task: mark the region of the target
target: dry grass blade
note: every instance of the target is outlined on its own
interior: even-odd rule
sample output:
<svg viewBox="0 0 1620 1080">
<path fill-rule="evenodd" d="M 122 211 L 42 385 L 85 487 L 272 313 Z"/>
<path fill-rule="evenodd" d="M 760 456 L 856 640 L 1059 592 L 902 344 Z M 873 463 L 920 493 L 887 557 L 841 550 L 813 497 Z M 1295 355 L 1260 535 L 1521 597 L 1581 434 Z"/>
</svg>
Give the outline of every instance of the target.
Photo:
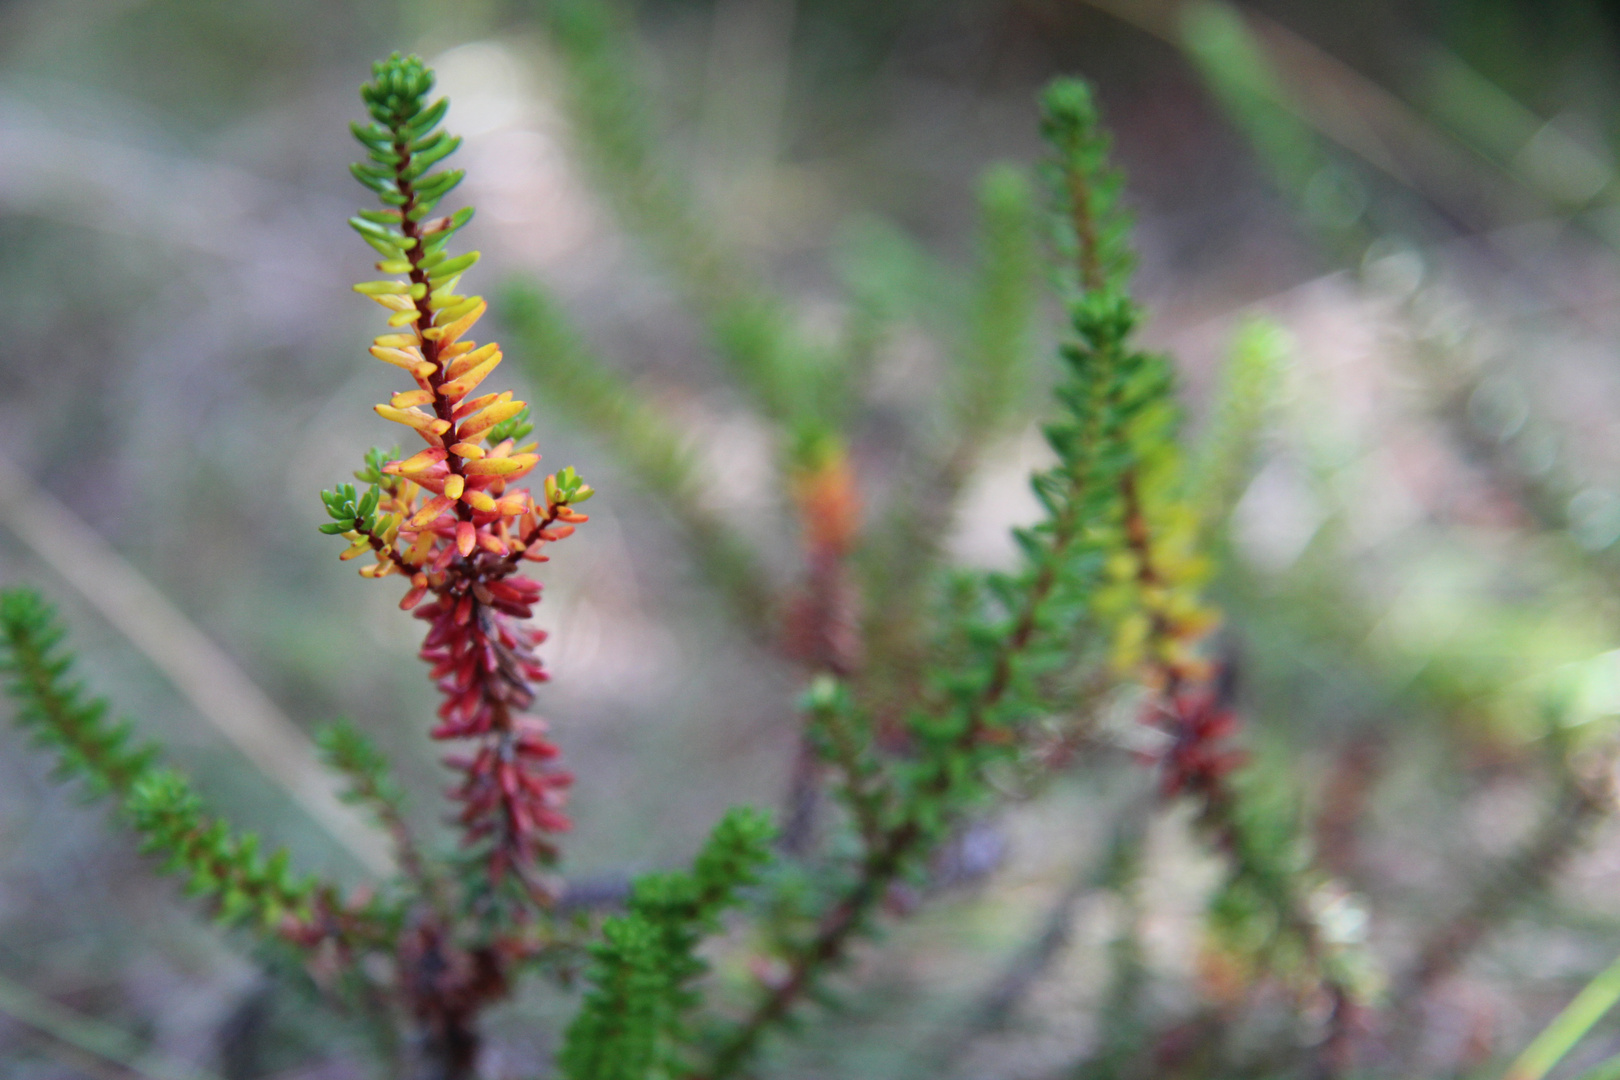
<svg viewBox="0 0 1620 1080">
<path fill-rule="evenodd" d="M 157 588 L 66 507 L 36 487 L 11 463 L 0 457 L 0 522 L 79 592 L 166 676 L 175 688 L 262 773 L 285 790 L 324 830 L 374 874 L 391 874 L 394 862 L 383 839 L 339 799 L 337 783 L 319 764 L 313 743 L 235 663 L 180 612 Z"/>
<path fill-rule="evenodd" d="M 144 1052 L 135 1038 L 94 1018 L 83 1016 L 52 1001 L 19 984 L 0 976 L 0 1013 L 49 1036 L 51 1054 L 60 1056 L 74 1067 L 98 1076 L 136 1077 L 140 1080 L 215 1080 L 210 1074 L 155 1059 Z"/>
<path fill-rule="evenodd" d="M 1540 195 L 1471 151 L 1393 94 L 1282 25 L 1249 8 L 1208 0 L 1084 0 L 1085 4 L 1182 50 L 1192 50 L 1185 31 L 1188 18 L 1213 15 L 1225 19 L 1239 19 L 1270 66 L 1287 82 L 1286 92 L 1271 101 L 1314 132 L 1398 183 L 1469 219 L 1475 215 L 1461 208 L 1485 205 L 1494 208 L 1498 216 L 1516 220 L 1548 209 Z"/>
</svg>

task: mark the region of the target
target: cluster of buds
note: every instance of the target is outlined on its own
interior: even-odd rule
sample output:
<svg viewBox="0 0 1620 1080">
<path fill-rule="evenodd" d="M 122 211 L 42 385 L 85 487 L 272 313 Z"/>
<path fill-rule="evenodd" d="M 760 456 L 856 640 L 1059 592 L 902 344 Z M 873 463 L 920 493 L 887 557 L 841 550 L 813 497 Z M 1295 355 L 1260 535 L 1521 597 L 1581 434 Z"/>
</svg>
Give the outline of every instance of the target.
<svg viewBox="0 0 1620 1080">
<path fill-rule="evenodd" d="M 1108 566 L 1109 583 L 1099 599 L 1099 608 L 1117 613 L 1114 664 L 1136 673 L 1148 690 L 1141 721 L 1166 735 L 1164 748 L 1151 757 L 1159 768 L 1161 791 L 1166 799 L 1185 792 L 1206 799 L 1219 793 L 1226 777 L 1244 758 L 1226 743 L 1238 730 L 1239 720 L 1220 694 L 1214 667 L 1201 653 L 1219 618 L 1203 601 L 1200 588 L 1208 574 L 1208 560 L 1198 551 L 1198 518 L 1180 494 L 1165 451 L 1154 469 L 1131 468 L 1122 473 L 1119 488 L 1123 545 L 1113 553 Z"/>
<path fill-rule="evenodd" d="M 855 547 L 861 524 L 861 501 L 855 474 L 843 448 L 830 438 L 801 449 L 797 466 L 792 473 L 790 491 L 799 520 L 808 576 L 786 611 L 785 640 L 786 652 L 812 669 L 847 677 L 859 666 L 861 650 L 858 590 L 849 573 L 848 561 Z"/>
<path fill-rule="evenodd" d="M 1098 609 L 1116 620 L 1112 659 L 1117 670 L 1136 673 L 1153 689 L 1172 694 L 1179 685 L 1208 680 L 1212 670 L 1202 656 L 1203 644 L 1220 620 L 1201 595 L 1211 566 L 1200 548 L 1199 522 L 1194 512 L 1170 487 L 1174 479 L 1128 471 L 1122 483 L 1123 544 L 1113 552 L 1106 566 L 1106 583 L 1096 601 Z"/>
<path fill-rule="evenodd" d="M 1220 790 L 1228 774 L 1244 763 L 1245 755 L 1227 742 L 1239 729 L 1239 719 L 1234 710 L 1221 700 L 1216 688 L 1208 683 L 1159 698 L 1147 706 L 1145 721 L 1164 731 L 1168 737 L 1166 747 L 1156 755 L 1161 793 L 1167 799 L 1183 793 L 1203 797 Z"/>
<path fill-rule="evenodd" d="M 478 851 L 494 884 L 514 877 L 538 893 L 532 870 L 555 854 L 549 836 L 569 827 L 562 811 L 570 778 L 555 767 L 556 751 L 541 720 L 525 714 L 545 673 L 534 651 L 543 635 L 522 625 L 540 598 L 540 585 L 519 573 L 524 561 L 543 562 L 545 545 L 568 536 L 586 517 L 574 508 L 594 493 L 570 467 L 546 479 L 543 500 L 514 485 L 537 466 L 526 404 L 507 392 L 474 394 L 503 359 L 497 344 L 478 345 L 467 336 L 488 308 L 482 297 L 457 294 L 459 279 L 478 259 L 477 251 L 451 257 L 446 243 L 473 216 L 470 208 L 435 218 L 435 205 L 461 179 L 460 171 L 426 172 L 455 149 L 460 140 L 435 129 L 447 109 L 444 98 L 428 105 L 433 76 L 417 59 L 396 56 L 374 67 L 374 80 L 361 91 L 373 123 L 352 128 L 370 159 L 354 167 L 355 177 L 378 194 L 383 209 L 364 211 L 350 223 L 382 257 L 376 269 L 394 277 L 354 286 L 388 310 L 390 331 L 375 339 L 370 354 L 410 375 L 414 385 L 374 408 L 380 416 L 413 429 L 426 447 L 405 458 L 373 452 L 357 477 L 372 486 L 360 496 L 351 484 L 322 494 L 333 522 L 322 528 L 353 542 L 343 558 L 373 557 L 361 575 L 378 578 L 399 574 L 410 581 L 400 605 L 431 624 L 421 652 L 443 697 L 434 739 L 473 741 L 473 751 L 446 759 L 462 776 L 456 788 L 465 842 Z"/>
</svg>

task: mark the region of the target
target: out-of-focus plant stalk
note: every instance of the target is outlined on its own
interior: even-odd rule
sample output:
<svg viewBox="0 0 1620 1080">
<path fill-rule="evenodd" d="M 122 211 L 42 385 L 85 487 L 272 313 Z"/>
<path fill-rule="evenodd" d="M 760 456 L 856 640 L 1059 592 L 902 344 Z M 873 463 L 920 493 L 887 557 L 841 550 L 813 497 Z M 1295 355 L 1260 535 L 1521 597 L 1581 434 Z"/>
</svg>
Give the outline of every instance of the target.
<svg viewBox="0 0 1620 1080">
<path fill-rule="evenodd" d="M 10 462 L 0 457 L 0 519 L 40 560 L 57 572 L 164 674 L 173 686 L 262 773 L 283 789 L 325 832 L 373 873 L 388 874 L 394 863 L 378 836 L 338 799 L 336 783 L 319 766 L 314 744 L 215 642 L 211 641 L 156 587 L 65 506 L 28 481 Z"/>
<path fill-rule="evenodd" d="M 622 463 L 630 479 L 667 509 L 686 534 L 689 548 L 705 575 L 721 589 L 736 616 L 753 630 L 771 633 L 777 599 L 757 556 L 714 510 L 723 482 L 706 473 L 689 443 L 654 403 L 612 372 L 537 282 L 512 281 L 503 294 L 503 318 L 513 328 L 524 361 L 547 390 L 557 412 L 600 441 Z"/>
</svg>

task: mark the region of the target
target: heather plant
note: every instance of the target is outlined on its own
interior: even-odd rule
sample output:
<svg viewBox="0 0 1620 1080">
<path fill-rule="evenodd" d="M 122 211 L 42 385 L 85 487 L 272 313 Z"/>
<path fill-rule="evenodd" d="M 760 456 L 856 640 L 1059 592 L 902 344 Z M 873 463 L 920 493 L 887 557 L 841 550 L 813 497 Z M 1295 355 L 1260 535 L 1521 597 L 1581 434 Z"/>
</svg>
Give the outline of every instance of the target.
<svg viewBox="0 0 1620 1080">
<path fill-rule="evenodd" d="M 747 806 L 724 814 L 688 867 L 638 877 L 606 912 L 571 902 L 564 861 L 572 776 L 538 708 L 547 677 L 532 617 L 549 546 L 574 536 L 594 489 L 569 466 L 526 488 L 542 460 L 527 404 L 489 386 L 504 352 L 470 337 L 489 304 L 458 289 L 480 256 L 450 249 L 473 209 L 440 210 L 463 176 L 441 165 L 460 143 L 442 127 L 451 109 L 420 59 L 395 55 L 375 66 L 353 132 L 366 156 L 352 171 L 378 202 L 350 220 L 383 276 L 354 287 L 388 312 L 369 354 L 398 371 L 405 388 L 373 407 L 410 445 L 368 452 L 351 482 L 321 493 L 330 533 L 426 627 L 419 654 L 441 699 L 428 738 L 445 744 L 455 849 L 442 852 L 414 835 L 388 761 L 354 724 L 328 726 L 318 744 L 352 802 L 391 840 L 397 875 L 357 890 L 303 875 L 211 812 L 183 778 L 77 682 L 52 609 L 27 588 L 0 595 L 5 671 L 19 722 L 89 796 L 111 800 L 143 845 L 220 919 L 263 941 L 272 963 L 346 1006 L 372 1036 L 385 1073 L 457 1080 L 477 1075 L 484 1018 L 529 978 L 578 989 L 576 1013 L 557 1035 L 555 1060 L 525 1067 L 574 1080 L 706 1080 L 770 1074 L 772 1046 L 813 1024 L 813 1007 L 838 1000 L 841 973 L 934 883 L 963 832 L 1004 803 L 1083 765 L 1147 776 L 1095 885 L 1134 905 L 1146 823 L 1158 808 L 1179 807 L 1221 869 L 1206 920 L 1209 994 L 1194 1023 L 1156 1030 L 1142 1007 L 1141 945 L 1128 918 L 1112 946 L 1107 1035 L 1073 1075 L 1128 1076 L 1169 1059 L 1178 1075 L 1348 1075 L 1377 1061 L 1381 986 L 1357 934 L 1358 900 L 1315 861 L 1287 770 L 1246 745 L 1208 591 L 1224 520 L 1245 480 L 1281 345 L 1263 324 L 1244 331 L 1217 416 L 1193 450 L 1183 436 L 1172 361 L 1137 343 L 1145 312 L 1131 292 L 1132 246 L 1121 177 L 1089 86 L 1060 78 L 1041 97 L 1039 125 L 1049 149 L 1038 187 L 1012 166 L 990 170 L 980 190 L 981 245 L 936 436 L 915 452 L 911 481 L 879 506 L 853 452 L 872 345 L 895 302 L 872 288 L 855 305 L 867 320 L 836 347 L 799 331 L 789 305 L 741 272 L 659 167 L 628 60 L 601 5 L 565 2 L 550 9 L 582 132 L 610 200 L 664 262 L 707 327 L 723 366 L 776 437 L 781 494 L 798 527 L 797 579 L 782 587 L 704 501 L 712 481 L 655 407 L 598 362 L 559 304 L 531 281 L 505 289 L 506 318 L 544 391 L 618 455 L 628 475 L 668 504 L 739 620 L 763 632 L 798 672 L 801 751 L 782 819 Z M 1042 250 L 1062 314 L 1055 378 L 1040 428 L 1052 462 L 1030 477 L 1040 516 L 1014 533 L 1017 562 L 996 572 L 950 567 L 939 538 L 988 442 L 1014 427 L 1029 393 Z M 1234 1036 L 1254 1001 L 1281 1001 L 1282 1022 L 1259 1051 Z M 720 993 L 710 965 L 723 955 L 750 974 Z"/>
<path fill-rule="evenodd" d="M 1232 864 L 1227 910 L 1250 904 L 1272 929 L 1242 942 L 1259 963 L 1286 946 L 1294 966 L 1326 993 L 1337 1032 L 1353 1002 L 1306 903 L 1306 884 L 1242 810 L 1232 716 L 1199 649 L 1214 619 L 1200 601 L 1199 523 L 1175 447 L 1169 362 L 1130 343 L 1142 313 L 1128 295 L 1128 227 L 1089 90 L 1076 81 L 1054 83 L 1043 104 L 1061 288 L 1071 330 L 1046 438 L 1058 463 L 1032 478 L 1044 518 L 1018 534 L 1022 568 L 961 579 L 943 622 L 912 618 L 901 673 L 862 670 L 849 567 L 862 522 L 833 394 L 809 390 L 829 366 L 795 353 L 779 320 L 757 301 L 725 296 L 716 331 L 763 409 L 784 426 L 789 490 L 802 522 L 808 588 L 786 611 L 788 649 L 806 665 L 805 743 L 840 800 L 857 850 L 822 863 L 828 880 L 770 947 L 782 969 L 740 1020 L 703 1020 L 696 944 L 760 882 L 774 830 L 758 812 L 737 811 L 722 821 L 690 871 L 639 879 L 626 908 L 583 937 L 557 911 L 556 861 L 569 783 L 544 723 L 528 714 L 545 674 L 536 652 L 542 636 L 525 626 L 541 587 L 521 571 L 588 519 L 575 508 L 594 493 L 570 468 L 547 476 L 540 497 L 516 485 L 539 464 L 526 405 L 507 392 L 474 394 L 502 361 L 501 348 L 468 337 L 488 304 L 456 289 L 479 255 L 448 248 L 473 211 L 435 212 L 463 174 L 434 168 L 457 148 L 426 67 L 396 54 L 361 91 L 371 121 L 352 128 L 368 157 L 352 171 L 382 204 L 350 220 L 388 277 L 354 287 L 390 313 L 370 352 L 412 380 L 374 412 L 411 429 L 421 448 L 369 452 L 353 483 L 322 493 L 330 533 L 345 538 L 364 578 L 402 580 L 401 606 L 429 625 L 420 654 L 443 699 L 430 738 L 451 742 L 459 849 L 450 859 L 423 850 L 410 833 L 385 761 L 354 727 L 339 724 L 321 737 L 327 759 L 394 842 L 401 878 L 382 891 L 345 897 L 333 886 L 290 876 L 284 852 L 261 858 L 256 841 L 212 817 L 182 780 L 70 684 L 50 611 L 29 591 L 8 592 L 3 614 L 21 717 L 94 792 L 116 796 L 135 831 L 230 922 L 246 918 L 298 954 L 334 993 L 366 997 L 412 1033 L 412 1054 L 428 1076 L 470 1076 L 477 1058 L 479 1013 L 506 994 L 517 975 L 587 941 L 586 996 L 558 1055 L 558 1069 L 575 1080 L 685 1075 L 719 1078 L 752 1070 L 765 1037 L 787 1024 L 877 923 L 891 889 L 921 878 L 954 829 L 991 802 L 990 769 L 1043 751 L 1044 719 L 1072 708 L 1058 688 L 1075 665 L 1099 665 L 1143 686 L 1142 719 L 1162 740 L 1151 753 L 1165 798 L 1192 797 L 1207 835 Z M 1020 181 L 1003 174 L 986 183 L 990 262 L 975 358 L 1013 378 L 1028 319 L 1018 300 L 1024 211 Z M 1011 391 L 971 369 L 957 409 L 971 440 L 1000 418 Z M 972 442 L 944 463 L 946 485 L 960 484 Z M 1066 719 L 1077 730 L 1093 720 L 1084 707 Z M 927 598 L 925 580 L 901 600 Z"/>
</svg>

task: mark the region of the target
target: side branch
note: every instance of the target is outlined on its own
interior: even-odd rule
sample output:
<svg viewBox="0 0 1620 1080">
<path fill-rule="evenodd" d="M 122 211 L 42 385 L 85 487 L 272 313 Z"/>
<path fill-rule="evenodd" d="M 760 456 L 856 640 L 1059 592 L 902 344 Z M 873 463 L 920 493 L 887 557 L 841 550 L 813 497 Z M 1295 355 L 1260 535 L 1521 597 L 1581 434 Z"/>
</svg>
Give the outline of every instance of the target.
<svg viewBox="0 0 1620 1080">
<path fill-rule="evenodd" d="M 789 973 L 719 1049 L 708 1072 L 693 1074 L 692 1080 L 721 1080 L 736 1075 L 757 1047 L 762 1036 L 783 1019 L 808 992 L 822 972 L 842 959 L 851 938 L 861 929 L 870 913 L 935 833 L 923 815 L 933 813 L 958 780 L 951 759 L 981 746 L 994 714 L 1013 687 L 1018 660 L 1028 652 L 1035 641 L 1043 612 L 1059 584 L 1058 566 L 1079 538 L 1079 481 L 1071 475 L 1071 488 L 1052 531 L 1049 547 L 1024 595 L 1024 600 L 1008 634 L 999 641 L 987 681 L 966 708 L 961 728 L 949 747 L 935 752 L 930 773 L 910 795 L 907 814 L 868 850 L 855 883 L 823 918 L 814 936 L 791 962 Z M 950 703 L 939 703 L 930 712 L 936 714 L 950 710 Z"/>
<path fill-rule="evenodd" d="M 1527 898 L 1545 887 L 1589 839 L 1594 827 L 1612 807 L 1614 793 L 1609 781 L 1595 782 L 1567 773 L 1559 801 L 1529 841 L 1494 873 L 1471 900 L 1419 949 L 1418 956 L 1397 994 L 1395 1016 L 1406 1013 L 1403 1008 L 1458 969 L 1487 936 Z"/>
<path fill-rule="evenodd" d="M 1327 1036 L 1316 1051 L 1332 1075 L 1347 1068 L 1356 1013 L 1355 997 L 1349 984 L 1335 971 L 1330 948 L 1296 885 L 1296 875 L 1277 881 L 1266 866 L 1256 862 L 1252 843 L 1244 833 L 1230 776 L 1241 758 L 1218 743 L 1237 723 L 1209 691 L 1189 687 L 1204 680 L 1198 664 L 1179 653 L 1201 630 L 1196 621 L 1181 626 L 1162 606 L 1143 600 L 1149 624 L 1144 672 L 1152 693 L 1146 718 L 1167 731 L 1173 743 L 1164 760 L 1163 794 L 1189 794 L 1198 801 L 1198 823 L 1213 845 L 1230 860 L 1237 875 L 1263 883 L 1282 932 L 1295 941 L 1327 1003 Z M 1136 469 L 1125 470 L 1120 483 L 1126 542 L 1136 564 L 1136 583 L 1146 597 L 1160 595 L 1170 583 L 1156 562 L 1152 531 L 1142 501 Z"/>
</svg>

